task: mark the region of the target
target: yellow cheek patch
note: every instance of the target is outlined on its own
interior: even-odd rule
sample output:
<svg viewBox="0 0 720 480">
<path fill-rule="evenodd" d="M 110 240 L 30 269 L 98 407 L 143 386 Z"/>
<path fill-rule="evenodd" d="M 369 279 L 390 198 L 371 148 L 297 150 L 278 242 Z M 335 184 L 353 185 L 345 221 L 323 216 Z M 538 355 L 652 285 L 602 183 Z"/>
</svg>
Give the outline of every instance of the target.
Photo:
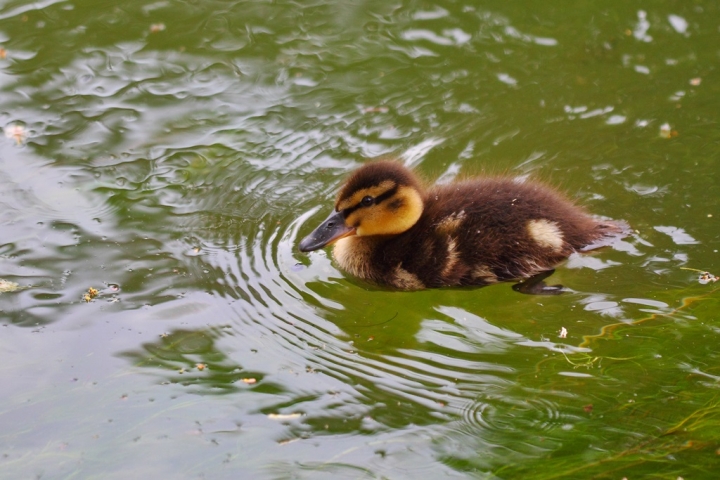
<svg viewBox="0 0 720 480">
<path fill-rule="evenodd" d="M 341 201 L 336 204 L 336 211 L 341 211 L 359 204 L 365 196 L 370 196 L 375 198 L 396 187 L 396 183 L 390 180 L 386 180 L 375 186 L 359 190 L 355 192 L 349 197 Z"/>
<path fill-rule="evenodd" d="M 414 225 L 420 217 L 423 211 L 423 202 L 418 191 L 411 187 L 403 186 L 398 189 L 395 195 L 381 203 L 367 208 L 361 208 L 353 212 L 346 220 L 346 224 L 353 227 L 357 226 L 357 235 L 361 236 L 380 235 L 391 235 L 403 233 Z M 394 208 L 390 207 L 394 204 Z"/>
<path fill-rule="evenodd" d="M 364 216 L 360 214 L 359 210 L 357 210 L 354 212 L 345 219 L 345 223 L 347 226 L 356 227 L 360 224 L 362 219 L 369 218 L 366 211 Z"/>
</svg>

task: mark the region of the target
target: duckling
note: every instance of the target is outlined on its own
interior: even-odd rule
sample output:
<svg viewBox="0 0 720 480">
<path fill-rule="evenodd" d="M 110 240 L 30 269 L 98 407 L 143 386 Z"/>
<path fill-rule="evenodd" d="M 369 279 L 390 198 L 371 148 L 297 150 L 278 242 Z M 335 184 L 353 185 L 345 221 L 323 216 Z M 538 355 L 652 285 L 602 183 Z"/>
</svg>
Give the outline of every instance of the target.
<svg viewBox="0 0 720 480">
<path fill-rule="evenodd" d="M 605 245 L 627 233 L 624 223 L 601 220 L 593 217 L 551 188 L 535 182 L 504 177 L 476 178 L 425 188 L 413 172 L 399 162 L 385 160 L 368 163 L 351 174 L 337 195 L 334 212 L 300 243 L 299 251 L 310 252 L 334 243 L 333 256 L 342 269 L 364 280 L 402 290 L 415 290 L 448 286 L 482 286 L 502 281 L 543 278 L 550 274 L 555 266 L 574 252 L 588 250 Z"/>
</svg>

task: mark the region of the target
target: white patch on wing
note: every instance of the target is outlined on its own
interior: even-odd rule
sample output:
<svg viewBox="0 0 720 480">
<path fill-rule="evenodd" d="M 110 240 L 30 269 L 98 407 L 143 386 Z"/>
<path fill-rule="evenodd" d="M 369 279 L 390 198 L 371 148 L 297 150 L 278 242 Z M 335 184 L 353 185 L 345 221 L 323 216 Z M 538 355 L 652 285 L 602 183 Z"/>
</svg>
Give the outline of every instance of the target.
<svg viewBox="0 0 720 480">
<path fill-rule="evenodd" d="M 459 211 L 461 212 L 455 212 L 445 217 L 437 223 L 436 229 L 439 233 L 444 234 L 451 234 L 455 232 L 460 226 L 463 221 L 466 217 L 466 214 L 464 210 Z"/>
<path fill-rule="evenodd" d="M 545 219 L 529 220 L 527 226 L 528 235 L 540 246 L 552 249 L 553 251 L 558 252 L 562 250 L 564 243 L 564 239 L 563 234 L 558 225 L 554 222 Z"/>
<path fill-rule="evenodd" d="M 443 277 L 447 278 L 452 271 L 456 265 L 459 259 L 458 253 L 456 249 L 456 242 L 453 238 L 449 238 L 447 246 L 447 258 L 444 266 L 442 272 Z"/>
<path fill-rule="evenodd" d="M 494 283 L 498 281 L 497 277 L 488 266 L 484 265 L 478 265 L 473 268 L 471 274 L 473 279 L 477 280 L 481 279 L 488 283 Z"/>
<path fill-rule="evenodd" d="M 395 269 L 395 277 L 393 280 L 393 284 L 398 288 L 406 290 L 420 290 L 425 288 L 425 286 L 420 280 L 417 276 L 409 272 L 401 267 L 402 264 L 399 264 Z"/>
</svg>

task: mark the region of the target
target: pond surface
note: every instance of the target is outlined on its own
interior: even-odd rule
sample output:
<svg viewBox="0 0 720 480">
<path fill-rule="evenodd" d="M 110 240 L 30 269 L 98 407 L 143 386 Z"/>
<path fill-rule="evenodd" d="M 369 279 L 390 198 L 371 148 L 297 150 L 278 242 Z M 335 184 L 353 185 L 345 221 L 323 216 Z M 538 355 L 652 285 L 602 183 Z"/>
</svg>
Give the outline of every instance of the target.
<svg viewBox="0 0 720 480">
<path fill-rule="evenodd" d="M 3 478 L 419 479 L 716 478 L 720 452 L 720 283 L 697 281 L 702 271 L 720 275 L 720 7 L 717 2 L 637 1 L 575 2 L 572 7 L 543 2 L 363 1 L 109 1 L 5 1 L 0 9 L 0 158 L 0 277 L 9 291 L 0 294 L 0 470 Z M 296 244 L 329 212 L 334 193 L 348 171 L 378 156 L 397 156 L 432 181 L 488 172 L 535 176 L 557 186 L 596 214 L 629 222 L 635 233 L 612 248 L 567 261 L 552 278 L 573 291 L 553 298 L 520 295 L 507 283 L 480 289 L 443 289 L 404 293 L 371 286 L 340 272 L 327 251 L 299 254 Z"/>
</svg>

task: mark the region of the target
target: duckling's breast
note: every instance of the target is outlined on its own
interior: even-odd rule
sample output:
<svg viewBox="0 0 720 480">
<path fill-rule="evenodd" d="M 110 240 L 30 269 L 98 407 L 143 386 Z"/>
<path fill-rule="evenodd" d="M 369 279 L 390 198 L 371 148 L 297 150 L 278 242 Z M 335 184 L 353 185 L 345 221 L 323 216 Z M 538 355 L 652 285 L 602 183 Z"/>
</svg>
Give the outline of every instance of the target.
<svg viewBox="0 0 720 480">
<path fill-rule="evenodd" d="M 341 268 L 358 277 L 372 281 L 372 272 L 373 268 L 372 261 L 374 243 L 372 239 L 355 236 L 349 236 L 338 240 L 334 245 L 333 252 L 333 256 Z"/>
<path fill-rule="evenodd" d="M 398 237 L 405 238 L 412 238 L 412 236 L 400 235 L 392 238 L 378 237 L 366 237 L 354 236 L 342 238 L 336 242 L 333 251 L 333 255 L 340 267 L 355 276 L 375 283 L 388 285 L 403 290 L 420 290 L 427 287 L 418 274 L 410 271 L 404 267 L 404 263 L 410 263 L 407 248 L 396 249 Z"/>
</svg>

